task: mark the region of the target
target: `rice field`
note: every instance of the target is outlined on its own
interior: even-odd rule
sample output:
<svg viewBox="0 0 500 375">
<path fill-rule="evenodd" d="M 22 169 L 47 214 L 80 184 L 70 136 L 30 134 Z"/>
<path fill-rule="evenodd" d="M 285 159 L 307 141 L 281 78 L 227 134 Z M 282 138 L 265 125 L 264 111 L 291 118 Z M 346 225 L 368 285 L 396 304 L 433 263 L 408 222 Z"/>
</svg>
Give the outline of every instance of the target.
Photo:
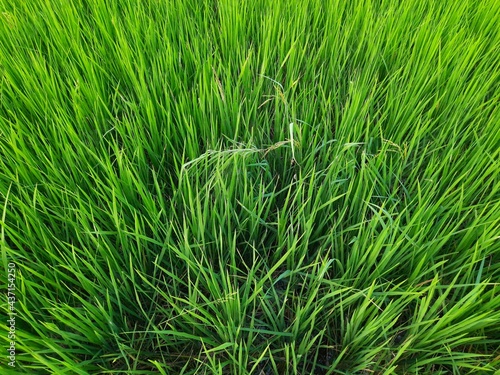
<svg viewBox="0 0 500 375">
<path fill-rule="evenodd" d="M 287 0 L 0 0 L 0 142 L 1 374 L 253 374 L 257 375 L 410 374 L 500 374 L 500 2 L 495 0 Z"/>
</svg>

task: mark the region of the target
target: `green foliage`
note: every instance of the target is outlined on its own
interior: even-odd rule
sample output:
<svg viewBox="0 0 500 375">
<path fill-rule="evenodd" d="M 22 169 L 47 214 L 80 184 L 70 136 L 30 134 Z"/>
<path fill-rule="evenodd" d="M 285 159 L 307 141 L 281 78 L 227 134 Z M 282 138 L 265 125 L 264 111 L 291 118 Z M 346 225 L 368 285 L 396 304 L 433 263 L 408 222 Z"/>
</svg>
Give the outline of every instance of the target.
<svg viewBox="0 0 500 375">
<path fill-rule="evenodd" d="M 1 374 L 369 374 L 493 374 L 500 366 L 500 105 L 500 2 L 495 0 L 450 2 L 434 0 L 304 1 L 87 0 L 0 0 L 0 238 L 2 270 L 12 261 L 17 267 L 16 369 L 9 368 L 2 357 Z M 0 346 L 8 348 L 7 325 L 0 326 Z M 7 290 L 7 277 L 1 276 L 1 290 Z M 9 312 L 5 297 L 1 311 Z"/>
</svg>

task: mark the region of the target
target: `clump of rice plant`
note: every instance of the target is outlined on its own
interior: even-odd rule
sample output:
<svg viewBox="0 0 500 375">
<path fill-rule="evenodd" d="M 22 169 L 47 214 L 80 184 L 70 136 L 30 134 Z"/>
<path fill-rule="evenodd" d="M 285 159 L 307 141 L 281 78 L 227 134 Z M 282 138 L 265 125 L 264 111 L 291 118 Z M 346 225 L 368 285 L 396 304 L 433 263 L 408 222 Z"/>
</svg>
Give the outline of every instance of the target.
<svg viewBox="0 0 500 375">
<path fill-rule="evenodd" d="M 388 1 L 154 0 L 0 0 L 0 231 L 2 314 L 8 320 L 9 271 L 15 263 L 15 368 L 7 359 L 10 326 L 0 325 L 1 374 L 11 374 L 494 374 L 500 366 L 500 140 L 498 134 L 500 119 L 500 3 L 496 0 L 448 2 L 429 0 Z"/>
</svg>

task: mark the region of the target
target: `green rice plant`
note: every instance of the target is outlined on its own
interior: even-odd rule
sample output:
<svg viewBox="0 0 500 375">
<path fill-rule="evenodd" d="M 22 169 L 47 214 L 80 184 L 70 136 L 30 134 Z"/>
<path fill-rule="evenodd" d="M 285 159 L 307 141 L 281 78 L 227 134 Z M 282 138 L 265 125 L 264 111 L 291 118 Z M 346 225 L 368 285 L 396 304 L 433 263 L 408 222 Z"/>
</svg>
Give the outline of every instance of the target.
<svg viewBox="0 0 500 375">
<path fill-rule="evenodd" d="M 434 0 L 306 1 L 77 0 L 0 0 L 0 231 L 2 314 L 6 323 L 15 310 L 15 337 L 11 323 L 0 325 L 1 374 L 497 374 L 500 367 L 500 135 L 500 55 L 499 2 L 495 0 L 448 2 Z M 7 355 L 14 344 L 15 362 Z"/>
</svg>

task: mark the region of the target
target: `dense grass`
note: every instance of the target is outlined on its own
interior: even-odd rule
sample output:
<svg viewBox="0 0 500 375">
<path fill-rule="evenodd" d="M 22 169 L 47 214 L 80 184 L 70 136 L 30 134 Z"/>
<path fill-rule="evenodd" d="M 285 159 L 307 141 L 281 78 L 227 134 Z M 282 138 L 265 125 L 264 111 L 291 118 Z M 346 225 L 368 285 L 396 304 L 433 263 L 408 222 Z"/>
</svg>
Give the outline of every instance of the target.
<svg viewBox="0 0 500 375">
<path fill-rule="evenodd" d="M 0 223 L 2 270 L 12 261 L 17 267 L 16 369 L 6 365 L 7 325 L 0 325 L 1 374 L 371 374 L 493 374 L 500 366 L 500 28 L 500 2 L 493 0 L 361 0 L 353 1 L 199 0 L 0 0 Z M 2 272 L 1 288 L 7 296 L 7 273 Z M 6 296 L 2 298 L 2 311 L 7 312 Z"/>
</svg>

